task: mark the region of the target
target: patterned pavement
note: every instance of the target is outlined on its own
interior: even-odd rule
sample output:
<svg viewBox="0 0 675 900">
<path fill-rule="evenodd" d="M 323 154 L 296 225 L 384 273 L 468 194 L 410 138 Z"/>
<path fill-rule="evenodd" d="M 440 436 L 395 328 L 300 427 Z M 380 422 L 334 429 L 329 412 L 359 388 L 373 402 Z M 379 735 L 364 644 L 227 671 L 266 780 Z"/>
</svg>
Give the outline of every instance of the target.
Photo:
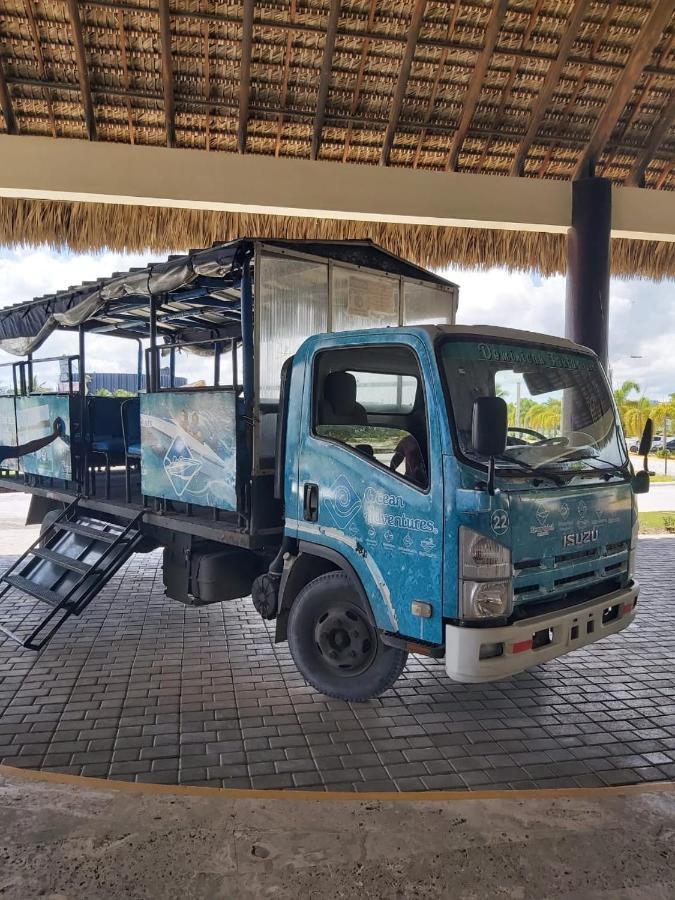
<svg viewBox="0 0 675 900">
<path fill-rule="evenodd" d="M 675 538 L 642 538 L 637 563 L 643 589 L 637 622 L 621 634 L 498 684 L 468 686 L 450 683 L 441 662 L 413 657 L 395 689 L 375 702 L 351 705 L 316 694 L 297 673 L 285 645 L 274 646 L 271 628 L 260 620 L 248 600 L 196 609 L 163 599 L 160 555 L 134 556 L 78 620 L 70 620 L 39 657 L 5 640 L 0 645 L 0 759 L 4 764 L 115 779 L 232 787 L 325 789 L 342 791 L 513 788 L 610 785 L 675 778 Z"/>
</svg>

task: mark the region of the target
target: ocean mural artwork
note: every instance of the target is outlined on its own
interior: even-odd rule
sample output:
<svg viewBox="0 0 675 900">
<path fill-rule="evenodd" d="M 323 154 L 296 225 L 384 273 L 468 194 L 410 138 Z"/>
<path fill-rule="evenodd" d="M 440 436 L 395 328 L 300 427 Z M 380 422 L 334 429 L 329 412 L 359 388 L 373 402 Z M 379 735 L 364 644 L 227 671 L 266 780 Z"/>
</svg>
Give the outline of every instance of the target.
<svg viewBox="0 0 675 900">
<path fill-rule="evenodd" d="M 0 445 L 9 446 L 16 446 L 18 442 L 17 437 L 16 417 L 15 408 L 15 397 L 0 397 Z M 2 461 L 2 469 L 15 470 L 18 468 L 18 460 L 15 458 L 7 458 Z"/>
<path fill-rule="evenodd" d="M 35 395 L 16 398 L 17 443 L 23 444 L 43 438 L 51 433 L 57 418 L 62 423 L 59 435 L 52 443 L 22 457 L 19 464 L 20 470 L 26 473 L 70 481 L 73 477 L 72 454 L 70 435 L 70 397 L 66 395 L 52 394 L 48 395 Z"/>
<path fill-rule="evenodd" d="M 143 495 L 202 506 L 230 510 L 236 510 L 236 416 L 234 395 L 227 392 L 208 393 L 200 392 L 160 393 L 141 395 L 141 485 Z"/>
</svg>

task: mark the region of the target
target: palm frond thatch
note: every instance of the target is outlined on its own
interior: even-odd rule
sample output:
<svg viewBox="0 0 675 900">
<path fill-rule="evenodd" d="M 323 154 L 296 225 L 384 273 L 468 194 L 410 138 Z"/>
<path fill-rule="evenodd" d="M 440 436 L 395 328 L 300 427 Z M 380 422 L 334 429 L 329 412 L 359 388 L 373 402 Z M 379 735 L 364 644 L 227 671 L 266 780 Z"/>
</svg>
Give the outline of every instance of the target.
<svg viewBox="0 0 675 900">
<path fill-rule="evenodd" d="M 163 253 L 208 245 L 245 236 L 297 239 L 330 239 L 369 238 L 394 253 L 429 268 L 439 269 L 449 266 L 484 269 L 499 265 L 514 270 L 538 271 L 546 276 L 565 272 L 565 234 L 382 223 L 124 205 L 14 199 L 0 199 L 0 244 L 34 244 L 83 252 L 106 248 L 114 251 Z M 619 276 L 639 276 L 656 280 L 675 277 L 675 243 L 615 239 L 612 243 L 612 273 Z"/>
</svg>

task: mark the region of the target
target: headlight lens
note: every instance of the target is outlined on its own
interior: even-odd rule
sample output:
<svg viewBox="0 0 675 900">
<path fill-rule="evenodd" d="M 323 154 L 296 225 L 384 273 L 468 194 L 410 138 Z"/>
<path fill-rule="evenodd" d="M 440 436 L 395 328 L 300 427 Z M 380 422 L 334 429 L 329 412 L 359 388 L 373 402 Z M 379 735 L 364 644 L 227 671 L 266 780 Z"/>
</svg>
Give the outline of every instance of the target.
<svg viewBox="0 0 675 900">
<path fill-rule="evenodd" d="M 462 525 L 460 529 L 460 556 L 462 577 L 473 579 L 503 579 L 511 576 L 511 556 L 509 548 L 486 536 Z"/>
<path fill-rule="evenodd" d="M 495 581 L 479 582 L 467 581 L 463 583 L 462 600 L 462 618 L 487 618 L 504 616 L 510 614 L 511 604 L 511 586 L 510 581 Z"/>
</svg>

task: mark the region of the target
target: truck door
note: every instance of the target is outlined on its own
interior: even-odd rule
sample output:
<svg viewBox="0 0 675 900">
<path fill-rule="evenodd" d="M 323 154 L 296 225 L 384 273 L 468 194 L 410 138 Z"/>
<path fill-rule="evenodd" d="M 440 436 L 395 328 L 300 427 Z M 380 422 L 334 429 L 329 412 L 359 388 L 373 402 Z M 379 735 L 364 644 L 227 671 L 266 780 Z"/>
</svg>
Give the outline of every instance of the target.
<svg viewBox="0 0 675 900">
<path fill-rule="evenodd" d="M 427 350 L 413 335 L 402 339 L 393 333 L 391 341 L 378 336 L 378 344 L 361 343 L 315 351 L 308 368 L 304 394 L 298 465 L 298 538 L 326 546 L 344 556 L 362 581 L 378 626 L 384 630 L 427 642 L 442 642 L 443 487 L 438 427 L 435 415 L 430 415 L 429 388 L 422 376 Z"/>
</svg>

